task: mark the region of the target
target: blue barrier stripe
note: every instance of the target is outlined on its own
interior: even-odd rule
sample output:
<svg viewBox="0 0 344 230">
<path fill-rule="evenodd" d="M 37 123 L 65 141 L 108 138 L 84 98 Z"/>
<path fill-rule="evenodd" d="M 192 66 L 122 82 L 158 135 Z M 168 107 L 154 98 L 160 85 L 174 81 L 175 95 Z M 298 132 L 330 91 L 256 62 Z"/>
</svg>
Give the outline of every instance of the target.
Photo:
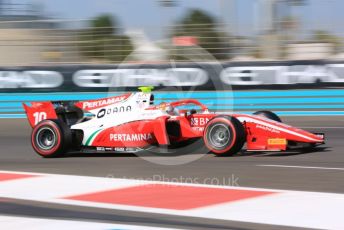
<svg viewBox="0 0 344 230">
<path fill-rule="evenodd" d="M 20 102 L 0 102 L 0 108 L 9 107 L 15 108 L 22 107 L 22 103 Z"/>
<path fill-rule="evenodd" d="M 50 101 L 69 100 L 90 100 L 97 99 L 110 96 L 107 94 L 100 94 L 80 95 L 77 93 L 69 95 L 70 94 L 58 95 L 47 94 L 43 95 L 18 95 L 4 96 L 0 97 L 0 101 Z"/>
<path fill-rule="evenodd" d="M 330 104 L 344 104 L 344 98 L 335 98 L 287 98 L 283 100 L 279 98 L 249 99 L 237 99 L 233 100 L 225 99 L 220 100 L 214 99 L 216 100 L 208 99 L 197 99 L 202 103 L 209 106 L 214 105 L 230 105 L 234 104 L 234 106 L 241 105 L 261 105 L 276 104 L 280 105 L 285 104 L 325 104 L 323 105 Z M 0 108 L 9 107 L 22 107 L 22 102 L 0 102 Z M 164 102 L 171 102 L 175 100 L 155 100 L 155 103 L 158 104 Z"/>
<path fill-rule="evenodd" d="M 229 104 L 225 105 L 221 104 L 217 105 L 218 104 L 213 104 L 205 103 L 206 106 L 210 109 L 231 109 L 233 108 L 237 110 L 238 109 L 344 109 L 344 104 L 333 103 L 333 104 L 329 103 L 312 105 L 288 104 L 285 105 L 281 104 L 275 105 L 277 104 L 269 104 L 267 105 L 263 104 L 245 105 Z M 24 111 L 24 110 L 21 104 L 17 104 L 13 103 L 10 105 L 17 105 L 15 106 L 8 107 L 9 103 L 4 104 L 0 103 L 0 113 L 3 112 L 19 112 Z M 194 108 L 194 106 L 183 106 L 182 109 L 185 108 L 185 109 Z"/>
<path fill-rule="evenodd" d="M 344 96 L 344 90 L 333 90 L 329 89 L 331 90 L 287 90 L 279 91 L 281 90 L 275 91 L 274 90 L 268 91 L 234 91 L 234 96 L 237 97 L 294 97 L 315 96 Z"/>
<path fill-rule="evenodd" d="M 85 93 L 80 92 L 68 93 L 63 93 L 53 92 L 51 93 L 14 93 L 0 94 L 0 101 L 40 101 L 45 100 L 45 101 L 49 100 L 53 101 L 66 100 L 89 100 L 102 98 L 112 96 L 120 95 L 122 93 L 99 93 L 95 92 Z"/>
<path fill-rule="evenodd" d="M 325 103 L 327 104 L 306 105 L 294 104 L 280 105 L 282 104 L 276 105 L 268 105 L 262 104 L 248 105 L 226 104 L 228 105 L 222 104 L 204 104 L 210 109 L 214 109 L 218 108 L 223 109 L 229 108 L 229 109 L 234 107 L 234 109 L 259 109 L 263 108 L 270 109 L 342 109 L 344 108 L 344 104 L 340 104 L 336 103 L 337 104 Z M 0 112 L 22 111 L 25 111 L 20 103 L 18 106 L 8 107 L 4 106 L 4 108 L 1 102 L 0 105 Z M 194 108 L 194 106 L 184 106 L 180 108 Z"/>
<path fill-rule="evenodd" d="M 224 110 L 229 110 L 234 108 L 234 110 L 260 110 L 264 109 L 275 110 L 283 109 L 298 110 L 317 109 L 321 110 L 332 109 L 344 109 L 344 90 L 280 90 L 276 91 L 246 91 L 224 92 L 163 92 L 155 92 L 156 104 L 164 102 L 174 101 L 183 98 L 194 98 L 206 105 L 211 109 Z M 117 95 L 122 93 L 111 93 L 113 94 L 95 92 L 93 93 L 33 93 L 35 94 L 26 93 L 10 94 L 12 93 L 0 94 L 0 115 L 11 114 L 17 112 L 23 112 L 21 101 L 39 101 L 62 100 L 86 100 L 97 99 L 113 95 Z M 287 114 L 288 111 L 280 111 L 280 113 L 291 115 L 306 114 L 309 112 L 316 115 L 315 111 L 290 111 L 293 113 Z M 318 115 L 326 115 L 326 113 L 333 114 L 333 112 L 340 115 L 342 111 L 321 111 Z M 301 98 L 293 98 L 293 96 L 298 96 Z M 221 99 L 215 97 L 225 97 Z M 166 100 L 162 98 L 171 98 Z M 17 114 L 13 116 L 21 116 Z M 234 101 L 232 97 L 234 94 Z M 11 117 L 12 115 L 7 115 Z"/>
<path fill-rule="evenodd" d="M 221 109 L 227 109 L 231 110 L 232 109 L 236 110 L 243 109 L 250 109 L 255 110 L 270 109 L 344 109 L 344 105 L 331 105 L 326 104 L 322 105 L 257 105 L 247 106 L 233 105 L 235 106 L 229 105 L 220 105 L 208 106 L 208 108 L 212 110 Z M 0 108 L 0 113 L 5 113 L 5 112 L 9 113 L 14 112 L 24 112 L 24 109 L 20 107 L 16 108 Z M 193 106 L 184 106 L 179 108 L 183 109 L 190 109 L 195 107 Z"/>
<path fill-rule="evenodd" d="M 0 113 L 9 112 L 24 112 L 24 109 L 22 108 L 6 108 L 4 109 L 0 108 Z"/>
<path fill-rule="evenodd" d="M 26 118 L 26 114 L 0 114 L 0 118 Z"/>
<path fill-rule="evenodd" d="M 295 116 L 299 115 L 310 116 L 316 116 L 323 115 L 321 116 L 334 115 L 344 115 L 344 111 L 279 111 L 275 112 L 279 115 L 284 116 L 290 116 L 294 115 Z"/>
<path fill-rule="evenodd" d="M 286 104 L 325 104 L 323 105 L 330 104 L 340 104 L 344 103 L 344 97 L 342 98 L 298 98 L 292 99 L 292 98 L 281 101 L 281 100 L 277 98 L 271 99 L 237 99 L 233 100 L 225 99 L 220 100 L 208 99 L 200 99 L 194 98 L 196 99 L 202 103 L 209 106 L 214 105 L 258 105 L 279 104 L 277 105 Z M 0 107 L 15 107 L 22 106 L 22 104 L 21 103 L 13 102 L 6 102 L 4 103 L 0 103 Z M 155 100 L 155 104 L 159 104 L 163 102 L 172 102 L 176 100 Z"/>
<path fill-rule="evenodd" d="M 235 104 L 298 104 L 303 103 L 301 104 L 308 103 L 344 103 L 344 97 L 323 98 L 318 98 L 267 98 L 262 98 L 240 99 L 233 99 L 235 100 L 227 99 L 201 99 L 195 98 L 198 99 L 201 103 L 206 104 L 213 104 L 218 103 L 225 104 L 231 102 Z M 175 101 L 173 100 L 155 100 L 157 104 L 158 103 Z"/>
<path fill-rule="evenodd" d="M 344 96 L 344 90 L 293 90 L 275 91 L 244 91 L 222 92 L 194 92 L 190 93 L 178 92 L 178 96 L 182 98 L 182 97 L 203 98 L 209 98 L 210 93 L 212 97 L 223 98 L 230 98 L 235 97 L 233 98 L 260 97 L 304 97 L 323 96 L 321 97 L 328 96 Z M 175 94 L 167 93 L 157 93 L 155 95 L 157 99 L 166 99 L 171 98 L 171 99 L 175 98 Z"/>
<path fill-rule="evenodd" d="M 285 116 L 329 116 L 342 116 L 344 115 L 344 111 L 275 111 L 278 115 Z M 26 118 L 26 115 L 24 114 L 0 114 L 0 118 Z M 252 111 L 235 111 L 235 113 L 250 114 L 252 114 Z M 222 112 L 225 113 L 225 112 L 226 111 Z"/>
<path fill-rule="evenodd" d="M 322 105 L 251 105 L 247 105 L 243 106 L 237 105 L 212 105 L 207 107 L 210 109 L 232 109 L 236 110 L 243 109 L 342 109 L 344 108 L 344 104 L 340 105 L 337 104 L 333 105 L 323 104 L 325 105 L 320 104 Z M 188 109 L 195 108 L 195 106 L 181 106 L 180 109 Z"/>
<path fill-rule="evenodd" d="M 302 103 L 307 103 L 307 101 L 312 101 L 316 102 L 320 98 L 322 100 L 318 102 L 326 102 L 335 100 L 344 102 L 344 97 L 318 97 L 314 93 L 313 97 L 301 98 L 268 98 L 270 97 L 262 98 L 233 98 L 232 97 L 222 98 L 217 97 L 214 95 L 206 97 L 209 99 L 204 99 L 200 97 L 187 96 L 183 97 L 178 95 L 172 96 L 171 95 L 169 99 L 167 98 L 162 99 L 156 96 L 156 101 L 169 101 L 188 98 L 193 98 L 198 99 L 204 101 L 209 100 L 213 101 L 214 100 L 230 101 L 233 100 L 237 102 L 244 103 L 252 103 L 252 101 L 255 103 L 263 103 L 266 101 L 267 103 L 291 101 L 290 102 L 303 100 Z M 46 95 L 44 96 L 39 96 L 35 95 L 37 96 L 27 97 L 28 96 L 23 97 L 19 96 L 8 98 L 5 100 L 0 100 L 0 103 L 9 102 L 13 102 L 44 101 L 50 101 L 69 100 L 73 100 L 77 101 L 82 100 L 90 100 L 102 98 L 109 96 L 107 95 L 92 95 L 80 97 L 80 95 L 66 96 L 57 96 L 59 95 L 51 96 Z"/>
<path fill-rule="evenodd" d="M 277 115 L 284 116 L 320 116 L 318 115 L 325 116 L 340 116 L 344 115 L 344 111 L 274 111 Z M 235 113 L 252 114 L 252 111 L 235 111 Z"/>
<path fill-rule="evenodd" d="M 217 103 L 225 104 L 234 103 L 235 105 L 244 104 L 291 104 L 322 103 L 344 103 L 344 97 L 335 97 L 331 98 L 279 98 L 263 98 L 241 99 L 236 99 L 232 100 L 226 99 L 201 99 L 195 98 L 198 99 L 201 103 L 206 104 L 219 104 Z M 156 100 L 154 101 L 158 104 L 162 102 L 171 102 L 175 100 Z"/>
<path fill-rule="evenodd" d="M 261 105 L 243 106 L 235 105 L 234 108 L 237 109 L 259 109 L 263 108 L 268 109 L 340 109 L 344 108 L 344 105 L 340 105 L 336 104 L 334 105 L 324 104 L 321 104 L 317 105 Z"/>
<path fill-rule="evenodd" d="M 165 99 L 192 98 L 196 98 L 203 99 L 212 97 L 213 98 L 238 98 L 255 97 L 253 98 L 262 97 L 266 98 L 273 97 L 323 97 L 334 96 L 332 97 L 344 96 L 344 90 L 285 90 L 283 91 L 279 90 L 277 91 L 245 91 L 223 92 L 171 92 L 154 92 L 156 99 Z M 120 94 L 122 93 L 100 93 L 96 92 L 86 93 L 69 93 L 56 92 L 52 93 L 12 93 L 0 94 L 0 101 L 31 101 L 54 100 L 88 100 L 101 98 Z"/>
</svg>

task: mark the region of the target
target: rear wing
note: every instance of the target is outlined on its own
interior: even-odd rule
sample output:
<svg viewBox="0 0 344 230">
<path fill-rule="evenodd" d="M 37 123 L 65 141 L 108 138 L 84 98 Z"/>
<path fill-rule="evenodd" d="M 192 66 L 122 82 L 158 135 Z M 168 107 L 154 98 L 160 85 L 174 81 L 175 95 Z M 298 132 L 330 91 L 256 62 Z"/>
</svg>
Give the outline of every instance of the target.
<svg viewBox="0 0 344 230">
<path fill-rule="evenodd" d="M 31 106 L 29 106 L 24 103 L 23 104 L 24 109 L 26 113 L 28 120 L 31 126 L 32 127 L 33 127 L 39 123 L 40 121 L 48 119 L 56 119 L 58 118 L 54 108 L 54 105 L 50 102 L 31 102 Z"/>
</svg>

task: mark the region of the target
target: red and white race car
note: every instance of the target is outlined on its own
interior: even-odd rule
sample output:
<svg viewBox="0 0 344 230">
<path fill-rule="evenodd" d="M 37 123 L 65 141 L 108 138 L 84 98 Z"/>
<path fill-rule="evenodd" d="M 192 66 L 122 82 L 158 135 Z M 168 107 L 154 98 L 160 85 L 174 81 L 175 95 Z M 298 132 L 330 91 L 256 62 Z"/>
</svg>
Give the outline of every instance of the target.
<svg viewBox="0 0 344 230">
<path fill-rule="evenodd" d="M 135 152 L 147 149 L 152 146 L 163 147 L 177 146 L 181 143 L 191 143 L 191 140 L 198 140 L 212 153 L 222 156 L 236 154 L 242 149 L 245 143 L 247 151 L 282 151 L 295 147 L 313 147 L 324 143 L 324 135 L 311 133 L 282 123 L 277 115 L 268 111 L 259 111 L 252 115 L 240 114 L 221 114 L 211 113 L 206 106 L 193 99 L 187 99 L 154 105 L 154 96 L 150 91 L 145 90 L 141 92 L 131 93 L 102 99 L 76 102 L 32 102 L 30 106 L 23 104 L 30 124 L 33 129 L 31 137 L 31 142 L 34 149 L 38 154 L 44 157 L 58 157 L 69 151 L 124 152 Z M 85 116 L 84 112 L 92 113 L 92 116 Z"/>
</svg>

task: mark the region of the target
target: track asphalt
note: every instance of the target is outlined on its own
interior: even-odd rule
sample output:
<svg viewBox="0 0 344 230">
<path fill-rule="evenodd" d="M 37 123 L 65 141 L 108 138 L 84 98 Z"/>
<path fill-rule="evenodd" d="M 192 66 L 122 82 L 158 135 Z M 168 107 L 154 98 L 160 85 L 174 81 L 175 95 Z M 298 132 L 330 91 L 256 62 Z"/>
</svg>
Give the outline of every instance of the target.
<svg viewBox="0 0 344 230">
<path fill-rule="evenodd" d="M 135 155 L 123 154 L 73 154 L 63 158 L 53 159 L 44 159 L 38 156 L 32 149 L 30 143 L 30 127 L 25 119 L 0 119 L 0 170 L 34 172 L 103 177 L 125 178 L 182 182 L 203 183 L 277 189 L 334 193 L 344 193 L 344 140 L 344 117 L 330 117 L 281 117 L 287 123 L 314 132 L 321 132 L 326 134 L 326 144 L 310 152 L 266 153 L 249 153 L 243 152 L 233 157 L 216 157 L 210 154 L 204 156 L 193 162 L 181 165 L 165 165 L 155 164 Z M 194 229 L 277 229 L 288 229 L 288 227 L 272 226 L 240 222 L 211 220 L 200 218 L 183 217 L 115 210 L 109 210 L 98 208 L 85 208 L 73 206 L 16 200 L 3 199 L 0 205 L 0 213 L 5 215 L 28 216 L 33 217 L 71 219 L 152 226 Z M 165 162 L 170 158 L 164 157 Z"/>
</svg>

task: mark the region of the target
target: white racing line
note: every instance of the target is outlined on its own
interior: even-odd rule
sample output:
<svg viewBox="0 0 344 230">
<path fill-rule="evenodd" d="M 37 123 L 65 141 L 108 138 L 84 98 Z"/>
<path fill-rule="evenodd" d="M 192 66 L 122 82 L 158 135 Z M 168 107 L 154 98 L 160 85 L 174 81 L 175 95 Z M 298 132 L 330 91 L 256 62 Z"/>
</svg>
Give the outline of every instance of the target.
<svg viewBox="0 0 344 230">
<path fill-rule="evenodd" d="M 45 229 L 54 230 L 58 230 L 62 229 L 67 230 L 73 230 L 77 229 L 88 230 L 145 230 L 171 230 L 171 228 L 167 229 L 168 228 L 162 228 L 132 225 L 117 224 L 105 223 L 94 222 L 84 221 L 60 220 L 54 219 L 34 218 L 28 217 L 6 216 L 0 215 L 1 229 L 12 230 L 24 229 L 27 230 L 47 230 Z"/>
<path fill-rule="evenodd" d="M 298 128 L 305 129 L 344 129 L 344 127 L 300 127 Z"/>
<path fill-rule="evenodd" d="M 333 170 L 344 171 L 344 168 L 325 167 L 308 166 L 304 166 L 290 165 L 257 165 L 255 166 L 262 167 L 268 167 L 285 168 L 293 168 L 308 169 L 312 169 L 329 170 Z"/>
</svg>

